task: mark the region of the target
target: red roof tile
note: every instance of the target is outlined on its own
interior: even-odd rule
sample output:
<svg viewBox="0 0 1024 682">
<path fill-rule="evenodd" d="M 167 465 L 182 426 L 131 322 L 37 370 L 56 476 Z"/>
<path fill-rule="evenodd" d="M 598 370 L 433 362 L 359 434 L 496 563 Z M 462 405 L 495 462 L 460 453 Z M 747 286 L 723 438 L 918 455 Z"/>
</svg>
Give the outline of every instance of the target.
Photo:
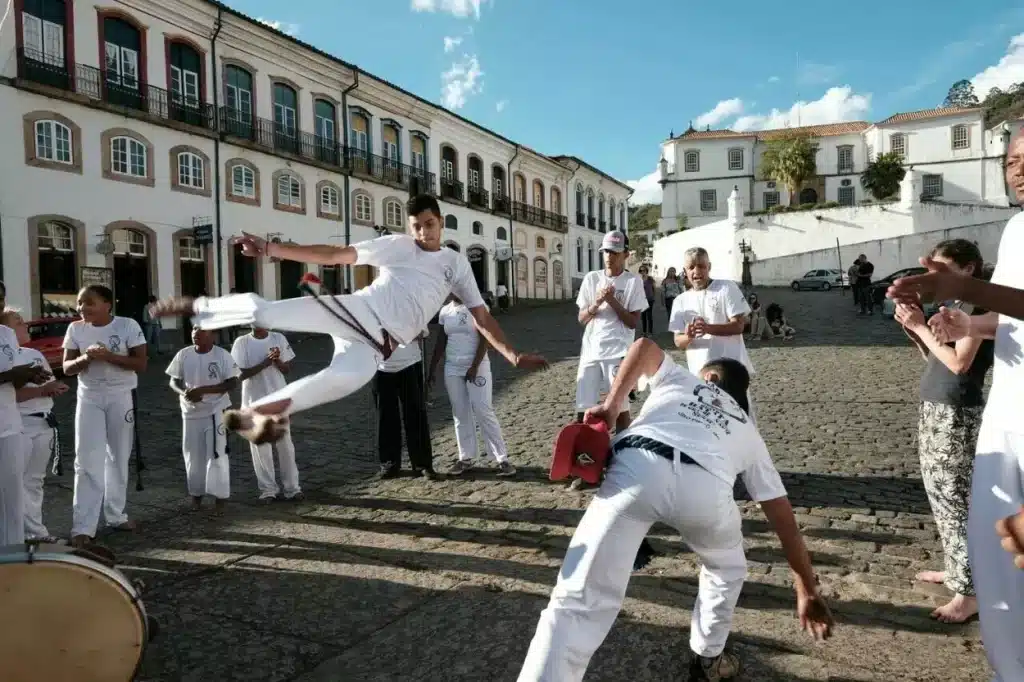
<svg viewBox="0 0 1024 682">
<path fill-rule="evenodd" d="M 721 130 L 689 131 L 676 139 L 723 139 L 753 137 L 760 141 L 774 139 L 793 134 L 802 134 L 814 137 L 821 137 L 860 133 L 871 125 L 864 121 L 854 121 L 819 125 L 744 132 L 739 132 L 726 129 Z"/>
<path fill-rule="evenodd" d="M 947 107 L 945 108 L 940 108 L 899 113 L 893 115 L 877 124 L 882 125 L 930 119 L 982 111 L 982 107 Z"/>
</svg>

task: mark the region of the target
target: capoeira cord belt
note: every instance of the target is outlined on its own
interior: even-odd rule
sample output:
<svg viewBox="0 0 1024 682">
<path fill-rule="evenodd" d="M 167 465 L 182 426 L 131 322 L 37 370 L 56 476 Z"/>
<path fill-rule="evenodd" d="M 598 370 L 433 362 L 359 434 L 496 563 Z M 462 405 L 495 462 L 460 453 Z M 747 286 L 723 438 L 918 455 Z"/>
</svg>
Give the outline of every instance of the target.
<svg viewBox="0 0 1024 682">
<path fill-rule="evenodd" d="M 141 445 L 138 425 L 137 392 L 134 388 L 131 392 L 132 404 L 133 426 L 133 451 L 135 455 L 136 469 L 136 490 L 140 491 L 144 490 L 141 472 L 145 469 L 145 466 L 142 457 Z"/>
<path fill-rule="evenodd" d="M 612 448 L 613 455 L 624 449 L 638 449 L 650 452 L 671 461 L 675 461 L 677 452 L 680 463 L 701 466 L 685 453 L 662 442 L 646 437 L 635 435 L 629 435 L 614 444 Z"/>
<path fill-rule="evenodd" d="M 220 456 L 217 446 L 217 438 L 220 433 L 216 414 L 211 415 L 211 419 L 214 437 L 213 438 L 213 459 L 218 459 Z M 226 455 L 230 454 L 229 443 L 226 428 L 225 431 L 225 441 L 224 454 Z"/>
<path fill-rule="evenodd" d="M 26 415 L 26 416 L 43 419 L 53 432 L 53 437 L 50 448 L 52 463 L 52 474 L 59 476 L 63 476 L 62 456 L 60 442 L 60 437 L 58 423 L 55 415 L 51 412 L 40 412 Z"/>
<path fill-rule="evenodd" d="M 308 282 L 300 282 L 299 289 L 312 297 L 326 310 L 341 322 L 359 334 L 383 355 L 383 359 L 387 360 L 391 355 L 393 350 L 390 341 L 390 337 L 387 331 L 382 329 L 383 343 L 377 342 L 374 338 L 337 297 L 331 295 L 326 297 L 332 301 L 333 307 L 323 300 L 325 297 L 316 292 Z"/>
</svg>

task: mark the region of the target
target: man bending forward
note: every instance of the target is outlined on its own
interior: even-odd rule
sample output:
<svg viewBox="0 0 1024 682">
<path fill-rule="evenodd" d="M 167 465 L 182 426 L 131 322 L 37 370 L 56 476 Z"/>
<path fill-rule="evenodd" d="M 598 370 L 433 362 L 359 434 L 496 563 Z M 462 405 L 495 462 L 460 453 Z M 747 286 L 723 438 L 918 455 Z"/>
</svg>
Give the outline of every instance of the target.
<svg viewBox="0 0 1024 682">
<path fill-rule="evenodd" d="M 243 232 L 240 242 L 244 254 L 251 257 L 263 256 L 322 265 L 370 265 L 379 268 L 379 275 L 369 286 L 349 295 L 267 301 L 253 294 L 239 294 L 216 298 L 171 298 L 153 305 L 152 310 L 155 316 L 193 315 L 193 324 L 205 330 L 248 325 L 282 331 L 332 334 L 336 351 L 330 365 L 320 372 L 294 382 L 226 416 L 225 424 L 253 443 L 274 442 L 284 434 L 288 415 L 343 398 L 370 382 L 378 366 L 392 348 L 413 342 L 453 291 L 468 306 L 478 328 L 494 348 L 516 367 L 527 369 L 547 367 L 544 357 L 517 352 L 511 347 L 483 301 L 465 255 L 441 246 L 441 211 L 435 198 L 422 194 L 408 201 L 409 235 L 390 235 L 347 246 L 277 244 Z"/>
<path fill-rule="evenodd" d="M 795 577 L 799 623 L 816 639 L 829 638 L 833 621 L 827 606 L 818 595 L 814 573 L 785 490 L 764 443 L 748 415 L 746 394 L 749 375 L 740 360 L 713 360 L 700 370 L 705 382 L 679 366 L 653 342 L 643 338 L 632 345 L 604 403 L 586 412 L 610 424 L 618 414 L 623 399 L 640 377 L 648 377 L 651 392 L 637 419 L 614 439 L 608 473 L 575 532 L 548 606 L 542 613 L 518 682 L 570 682 L 582 680 L 592 655 L 604 640 L 621 608 L 638 545 L 655 522 L 672 525 L 703 562 L 689 640 L 693 654 L 689 678 L 693 682 L 714 682 L 733 678 L 739 671 L 739 659 L 724 651 L 733 615 L 747 572 L 741 530 L 741 516 L 732 494 L 737 474 L 776 531 Z"/>
</svg>

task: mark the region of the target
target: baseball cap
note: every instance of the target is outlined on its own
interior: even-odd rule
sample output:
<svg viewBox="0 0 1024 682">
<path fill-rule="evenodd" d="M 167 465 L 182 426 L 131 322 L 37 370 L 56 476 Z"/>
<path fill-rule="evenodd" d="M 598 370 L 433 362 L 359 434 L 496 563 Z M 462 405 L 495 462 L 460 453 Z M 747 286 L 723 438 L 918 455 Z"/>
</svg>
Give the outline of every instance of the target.
<svg viewBox="0 0 1024 682">
<path fill-rule="evenodd" d="M 608 233 L 604 236 L 601 247 L 601 251 L 609 251 L 615 253 L 621 253 L 629 248 L 629 241 L 627 235 L 623 232 L 616 230 Z"/>
<path fill-rule="evenodd" d="M 559 481 L 567 478 L 578 477 L 591 484 L 598 483 L 611 452 L 609 431 L 604 422 L 587 422 L 570 424 L 562 428 L 557 437 L 554 445 L 549 475 L 550 480 Z"/>
</svg>

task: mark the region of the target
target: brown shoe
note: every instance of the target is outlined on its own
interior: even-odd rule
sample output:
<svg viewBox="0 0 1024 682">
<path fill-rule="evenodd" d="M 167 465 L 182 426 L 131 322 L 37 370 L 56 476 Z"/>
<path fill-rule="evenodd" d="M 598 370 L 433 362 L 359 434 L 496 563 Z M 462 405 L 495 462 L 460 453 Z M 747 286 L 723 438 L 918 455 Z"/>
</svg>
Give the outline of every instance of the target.
<svg viewBox="0 0 1024 682">
<path fill-rule="evenodd" d="M 708 658 L 693 653 L 689 674 L 689 682 L 719 682 L 733 679 L 740 673 L 741 669 L 739 658 L 734 654 L 728 652 L 724 652 L 716 657 Z"/>
</svg>

